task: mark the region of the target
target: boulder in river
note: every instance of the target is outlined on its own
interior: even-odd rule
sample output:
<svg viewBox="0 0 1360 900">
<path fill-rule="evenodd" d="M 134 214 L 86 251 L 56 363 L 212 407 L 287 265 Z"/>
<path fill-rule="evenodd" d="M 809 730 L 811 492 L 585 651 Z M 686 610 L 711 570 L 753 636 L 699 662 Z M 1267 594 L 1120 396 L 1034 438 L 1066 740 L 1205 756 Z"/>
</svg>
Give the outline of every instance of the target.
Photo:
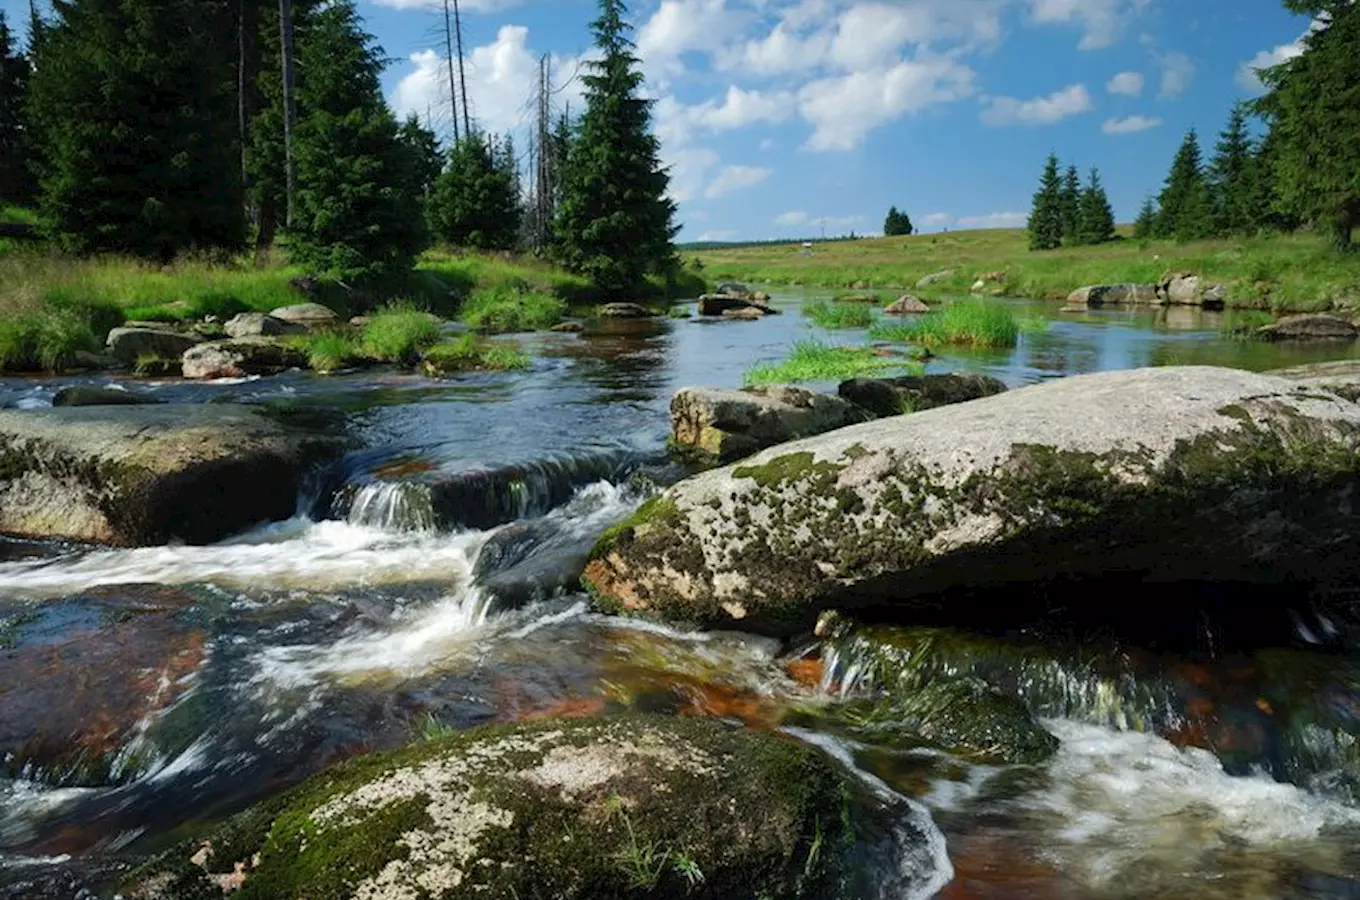
<svg viewBox="0 0 1360 900">
<path fill-rule="evenodd" d="M 1007 390 L 1007 385 L 994 377 L 976 374 L 943 374 L 879 379 L 853 379 L 842 383 L 838 390 L 839 396 L 879 417 L 894 416 L 910 412 L 918 412 L 947 405 L 966 402 L 1002 393 Z"/>
<path fill-rule="evenodd" d="M 272 375 L 293 368 L 304 368 L 309 364 L 305 352 L 265 338 L 255 338 L 199 344 L 184 353 L 182 360 L 182 370 L 184 378 L 197 379 L 238 378 L 256 375 Z"/>
<path fill-rule="evenodd" d="M 1209 309 L 1221 309 L 1225 306 L 1227 293 L 1225 285 L 1218 283 L 1211 283 L 1197 275 L 1186 273 L 1173 273 L 1164 277 L 1157 287 L 1158 294 L 1162 302 L 1174 305 L 1200 306 Z"/>
<path fill-rule="evenodd" d="M 187 841 L 131 875 L 120 892 L 138 900 L 208 896 L 229 885 L 253 896 L 282 900 L 399 897 L 552 897 L 558 900 L 699 895 L 737 900 L 860 897 L 874 873 L 856 858 L 865 805 L 862 792 L 823 752 L 784 737 L 731 728 L 713 720 L 631 716 L 599 720 L 552 721 L 510 728 L 484 728 L 344 763 L 218 827 L 205 841 Z M 920 857 L 916 863 L 897 855 L 893 897 L 929 883 L 932 860 L 925 831 L 913 829 L 910 811 L 895 809 L 907 822 L 889 842 Z"/>
<path fill-rule="evenodd" d="M 1066 307 L 1075 309 L 1086 308 L 1098 309 L 1107 306 L 1132 305 L 1155 305 L 1160 303 L 1157 286 L 1150 284 L 1139 284 L 1128 283 L 1085 286 L 1074 291 L 1067 298 Z"/>
<path fill-rule="evenodd" d="M 635 319 L 653 318 L 654 312 L 639 304 L 626 302 L 616 302 L 603 305 L 598 311 L 598 315 L 602 318 Z"/>
<path fill-rule="evenodd" d="M 303 326 L 308 329 L 335 324 L 338 320 L 336 313 L 326 306 L 315 303 L 302 303 L 278 308 L 269 313 L 270 317 L 290 324 Z"/>
<path fill-rule="evenodd" d="M 191 543 L 211 543 L 260 522 L 286 519 L 294 513 L 303 473 L 314 463 L 342 449 L 339 437 L 286 424 L 254 407 L 226 404 L 89 407 L 26 411 L 0 410 L 0 532 L 29 537 L 86 540 L 122 546 L 158 545 L 177 537 Z"/>
<path fill-rule="evenodd" d="M 761 449 L 801 437 L 821 433 L 863 421 L 868 417 L 861 409 L 841 398 L 787 385 L 773 385 L 734 390 L 703 388 L 685 388 L 676 393 L 671 404 L 671 440 L 673 446 L 688 451 L 696 451 L 709 458 L 724 462 L 747 456 Z"/>
<path fill-rule="evenodd" d="M 929 313 L 929 307 L 917 297 L 907 294 L 900 297 L 883 309 L 884 315 L 915 315 Z"/>
<path fill-rule="evenodd" d="M 754 306 L 749 306 L 739 309 L 731 309 L 727 310 L 722 313 L 723 318 L 754 321 L 763 319 L 767 314 L 765 311 Z"/>
<path fill-rule="evenodd" d="M 1073 377 L 954 406 L 861 424 L 765 451 L 738 465 L 707 472 L 671 488 L 602 540 L 583 578 L 605 608 L 700 624 L 789 635 L 808 629 L 822 608 L 874 607 L 876 616 L 910 618 L 913 608 L 958 585 L 985 587 L 1122 573 L 1149 582 L 1176 580 L 1286 584 L 1349 584 L 1360 580 L 1360 558 L 1352 549 L 1360 518 L 1352 499 L 1360 472 L 1360 406 L 1336 395 L 1276 377 L 1209 367 L 1175 367 Z"/>
<path fill-rule="evenodd" d="M 186 351 L 202 341 L 199 337 L 178 332 L 166 327 L 122 327 L 111 330 L 107 339 L 108 353 L 123 364 L 130 365 L 137 363 L 139 357 L 157 357 L 167 359 L 179 358 Z"/>
<path fill-rule="evenodd" d="M 726 311 L 752 308 L 767 309 L 764 304 L 758 303 L 743 296 L 719 294 L 705 294 L 698 299 L 698 312 L 700 316 L 722 316 Z"/>
<path fill-rule="evenodd" d="M 1353 341 L 1360 336 L 1360 329 L 1349 320 L 1335 315 L 1325 314 L 1306 314 L 1286 317 L 1259 329 L 1256 334 L 1264 340 L 1273 341 Z"/>
<path fill-rule="evenodd" d="M 305 326 L 290 322 L 261 313 L 242 313 L 227 321 L 224 326 L 224 331 L 228 337 L 236 339 L 259 337 L 270 337 L 305 332 Z"/>
<path fill-rule="evenodd" d="M 162 399 L 146 393 L 111 387 L 82 386 L 78 385 L 59 389 L 53 397 L 52 403 L 53 407 L 108 406 L 126 406 L 147 405 L 163 403 Z"/>
</svg>

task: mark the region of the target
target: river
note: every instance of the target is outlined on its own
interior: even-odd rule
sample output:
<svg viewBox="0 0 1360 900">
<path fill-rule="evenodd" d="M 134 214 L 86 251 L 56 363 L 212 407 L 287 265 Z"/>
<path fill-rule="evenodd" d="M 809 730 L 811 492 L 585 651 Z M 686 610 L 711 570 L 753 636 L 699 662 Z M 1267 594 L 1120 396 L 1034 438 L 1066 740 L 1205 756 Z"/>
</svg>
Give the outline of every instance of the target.
<svg viewBox="0 0 1360 900">
<path fill-rule="evenodd" d="M 551 592 L 556 572 L 650 495 L 683 474 L 664 455 L 669 397 L 686 385 L 738 386 L 754 361 L 779 359 L 797 338 L 857 342 L 857 332 L 823 333 L 802 320 L 795 295 L 775 298 L 785 314 L 756 322 L 673 320 L 604 324 L 582 335 L 539 335 L 515 339 L 535 358 L 531 371 L 440 379 L 371 372 L 324 378 L 303 374 L 229 383 L 137 382 L 171 403 L 242 402 L 337 410 L 360 448 L 314 479 L 298 501 L 298 515 L 214 545 L 118 549 L 0 541 L 0 626 L 8 619 L 21 651 L 87 613 L 90 592 L 119 584 L 133 596 L 153 585 L 177 587 L 185 599 L 176 621 L 202 644 L 173 689 L 174 701 L 143 716 L 93 768 L 51 767 L 9 758 L 0 781 L 0 896 L 77 896 L 110 856 L 154 850 L 185 827 L 226 815 L 343 758 L 482 723 L 627 710 L 719 716 L 763 728 L 779 727 L 788 708 L 822 702 L 837 686 L 837 673 L 802 664 L 807 649 L 744 635 L 688 633 L 594 614 L 583 596 Z M 1360 898 L 1360 806 L 1321 778 L 1305 787 L 1276 781 L 1266 765 L 1238 765 L 1140 730 L 1103 707 L 1077 704 L 1043 722 L 1061 742 L 1055 759 L 1040 768 L 974 764 L 921 748 L 874 748 L 832 733 L 787 729 L 853 764 L 880 788 L 905 794 L 944 846 L 903 898 Z M 1052 320 L 1046 332 L 1023 334 L 1012 351 L 943 352 L 929 371 L 985 371 L 1016 387 L 1081 373 L 1155 365 L 1212 364 L 1263 370 L 1336 358 L 1338 348 L 1267 345 L 1225 338 L 1223 315 L 1183 309 L 1060 313 L 1050 304 L 1016 302 L 1017 311 Z M 0 407 L 41 408 L 63 386 L 108 378 L 0 379 Z M 1308 653 L 1323 622 L 1281 628 L 1274 643 Z M 98 714 L 100 692 L 123 675 L 111 668 L 104 683 L 84 685 Z M 1332 647 L 1327 666 L 1354 666 L 1349 647 Z M 1204 663 L 1189 650 L 1164 665 Z M 1360 712 L 1359 692 L 1335 699 Z"/>
</svg>

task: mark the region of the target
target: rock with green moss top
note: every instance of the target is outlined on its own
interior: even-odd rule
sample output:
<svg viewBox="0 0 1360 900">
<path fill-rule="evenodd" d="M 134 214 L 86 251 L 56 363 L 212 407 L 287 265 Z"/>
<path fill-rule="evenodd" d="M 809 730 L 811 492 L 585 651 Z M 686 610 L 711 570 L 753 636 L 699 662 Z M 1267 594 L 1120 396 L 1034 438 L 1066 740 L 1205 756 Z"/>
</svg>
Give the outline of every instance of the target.
<svg viewBox="0 0 1360 900">
<path fill-rule="evenodd" d="M 315 430 L 247 406 L 221 404 L 88 407 L 27 411 L 0 411 L 0 532 L 27 537 L 85 540 L 121 546 L 157 545 L 177 538 L 192 543 L 211 543 L 261 522 L 285 519 L 294 514 L 303 475 L 313 464 L 343 449 L 335 430 Z"/>
<path fill-rule="evenodd" d="M 1303 384 L 1315 386 L 1360 403 L 1360 360 L 1352 359 L 1304 365 L 1265 373 L 1297 381 Z"/>
<path fill-rule="evenodd" d="M 886 417 L 921 411 L 974 400 L 1006 392 L 1007 386 L 997 378 L 978 374 L 940 374 L 877 379 L 854 379 L 841 383 L 838 390 L 840 396 L 878 417 Z"/>
<path fill-rule="evenodd" d="M 478 730 L 343 764 L 229 823 L 214 834 L 175 849 L 131 876 L 122 893 L 141 900 L 205 896 L 229 884 L 239 898 L 331 900 L 343 898 L 582 898 L 847 898 L 863 895 L 853 879 L 868 868 L 858 856 L 866 847 L 856 836 L 863 799 L 858 788 L 822 751 L 786 738 L 733 729 L 714 721 L 629 717 Z M 934 874 L 923 861 L 920 871 L 904 871 L 902 889 L 928 882 Z M 925 832 L 897 841 L 897 857 L 928 844 Z"/>
<path fill-rule="evenodd" d="M 684 388 L 677 393 L 671 403 L 671 444 L 675 448 L 720 462 L 728 462 L 748 456 L 762 449 L 799 438 L 818 434 L 864 421 L 868 417 L 861 409 L 841 398 L 786 385 L 774 385 L 735 390 L 704 388 Z"/>
<path fill-rule="evenodd" d="M 788 635 L 807 630 L 823 608 L 876 607 L 908 620 L 914 607 L 952 586 L 987 586 L 1124 572 L 1141 578 L 1266 583 L 1354 582 L 1360 575 L 1360 556 L 1352 551 L 1360 510 L 1353 500 L 1360 476 L 1360 407 L 1341 396 L 1285 379 L 1211 367 L 1177 367 L 1074 377 L 950 407 L 863 424 L 766 450 L 738 466 L 710 471 L 672 487 L 665 496 L 672 514 L 645 529 L 622 529 L 598 549 L 584 576 L 593 593 L 615 607 L 664 619 Z"/>
</svg>

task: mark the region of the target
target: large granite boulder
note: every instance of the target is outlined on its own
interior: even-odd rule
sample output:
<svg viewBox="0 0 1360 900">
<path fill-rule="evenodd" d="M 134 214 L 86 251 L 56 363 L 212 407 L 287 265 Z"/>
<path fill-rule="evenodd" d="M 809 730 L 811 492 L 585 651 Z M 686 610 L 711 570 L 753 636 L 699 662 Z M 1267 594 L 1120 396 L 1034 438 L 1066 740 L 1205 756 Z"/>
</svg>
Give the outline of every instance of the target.
<svg viewBox="0 0 1360 900">
<path fill-rule="evenodd" d="M 294 325 L 302 326 L 308 329 L 336 324 L 338 320 L 337 314 L 326 306 L 316 303 L 304 303 L 277 308 L 268 314 L 271 318 Z"/>
<path fill-rule="evenodd" d="M 212 543 L 260 522 L 285 519 L 294 514 L 302 476 L 313 463 L 342 449 L 338 437 L 286 424 L 252 407 L 227 404 L 74 407 L 31 411 L 0 410 L 0 532 L 29 537 L 86 540 L 122 546 L 157 545 L 177 538 L 193 543 Z"/>
<path fill-rule="evenodd" d="M 135 365 L 140 357 L 156 357 L 164 359 L 177 359 L 190 348 L 200 343 L 201 338 L 175 331 L 166 327 L 122 327 L 113 329 L 108 335 L 107 346 L 109 355 L 126 365 Z"/>
<path fill-rule="evenodd" d="M 1264 340 L 1273 341 L 1353 341 L 1360 337 L 1360 329 L 1349 320 L 1335 315 L 1325 314 L 1306 314 L 1286 317 L 1259 329 L 1257 335 Z"/>
<path fill-rule="evenodd" d="M 878 379 L 854 379 L 841 383 L 838 392 L 840 397 L 868 411 L 876 417 L 885 417 L 923 411 L 953 404 L 966 402 L 1005 392 L 1008 386 L 994 377 L 976 374 L 942 374 Z"/>
<path fill-rule="evenodd" d="M 1201 306 L 1207 309 L 1223 309 L 1226 302 L 1226 286 L 1220 283 L 1211 283 L 1200 276 L 1187 273 L 1175 273 L 1165 276 L 1156 288 L 1162 302 L 1172 305 Z"/>
<path fill-rule="evenodd" d="M 767 447 L 864 421 L 867 414 L 851 403 L 838 397 L 785 385 L 774 385 L 735 390 L 704 388 L 684 388 L 676 394 L 671 403 L 671 442 L 674 447 L 723 462 L 739 459 Z"/>
<path fill-rule="evenodd" d="M 914 295 L 904 294 L 884 308 L 884 315 L 916 315 L 928 313 L 931 308 Z"/>
<path fill-rule="evenodd" d="M 822 751 L 781 736 L 731 728 L 714 720 L 632 716 L 600 720 L 552 721 L 526 726 L 480 729 L 343 764 L 175 849 L 130 875 L 120 892 L 131 900 L 217 896 L 228 886 L 249 896 L 282 899 L 548 897 L 564 900 L 635 897 L 826 898 L 927 895 L 940 887 L 948 867 L 933 855 L 940 835 L 902 802 L 872 800 Z"/>
<path fill-rule="evenodd" d="M 1155 305 L 1161 302 L 1156 284 L 1109 284 L 1082 287 L 1072 292 L 1067 299 L 1067 308 L 1101 308 L 1105 306 L 1134 305 Z"/>
<path fill-rule="evenodd" d="M 867 423 L 770 449 L 738 465 L 711 471 L 674 486 L 601 542 L 583 578 L 605 608 L 700 624 L 788 635 L 806 630 L 823 608 L 875 607 L 875 615 L 909 618 L 913 609 L 958 586 L 992 587 L 1122 573 L 1140 579 L 1352 585 L 1360 576 L 1354 538 L 1360 519 L 1353 499 L 1360 482 L 1360 405 L 1314 387 L 1275 377 L 1208 367 L 1178 367 L 1074 377 L 955 406 Z"/>
<path fill-rule="evenodd" d="M 272 375 L 293 368 L 305 368 L 308 364 L 307 355 L 300 350 L 265 338 L 251 338 L 242 340 L 219 341 L 197 345 L 185 352 L 182 358 L 182 373 L 185 378 L 200 379 L 238 378 L 259 375 Z"/>
<path fill-rule="evenodd" d="M 261 337 L 271 337 L 306 332 L 306 326 L 294 322 L 290 322 L 261 313 L 242 313 L 227 321 L 223 327 L 227 336 L 234 339 Z"/>
</svg>

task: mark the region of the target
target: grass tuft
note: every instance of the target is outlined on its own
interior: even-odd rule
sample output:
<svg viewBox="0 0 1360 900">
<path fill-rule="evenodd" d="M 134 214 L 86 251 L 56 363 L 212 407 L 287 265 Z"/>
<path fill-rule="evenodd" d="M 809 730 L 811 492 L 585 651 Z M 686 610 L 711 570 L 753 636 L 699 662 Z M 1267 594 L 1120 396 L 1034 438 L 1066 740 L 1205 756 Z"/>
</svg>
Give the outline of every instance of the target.
<svg viewBox="0 0 1360 900">
<path fill-rule="evenodd" d="M 920 344 L 926 347 L 948 345 L 999 348 L 1015 346 L 1022 330 L 1040 330 L 1048 326 L 1042 319 L 1027 318 L 1022 321 L 1005 304 L 983 301 L 964 300 L 951 303 L 914 321 L 877 325 L 870 332 L 871 339 Z"/>
<path fill-rule="evenodd" d="M 475 290 L 466 300 L 460 314 L 460 320 L 478 332 L 492 334 L 545 330 L 560 322 L 567 309 L 566 301 L 547 293 L 527 291 L 502 286 Z"/>
<path fill-rule="evenodd" d="M 472 334 L 466 334 L 455 340 L 445 341 L 430 347 L 424 354 L 424 367 L 427 373 L 434 375 L 471 371 L 512 371 L 529 369 L 531 362 L 530 358 L 518 348 L 510 345 L 485 341 Z"/>
<path fill-rule="evenodd" d="M 413 367 L 420 359 L 422 351 L 439 341 L 441 334 L 440 327 L 429 313 L 419 309 L 408 301 L 397 301 L 386 306 L 373 314 L 368 323 L 363 327 L 359 343 L 360 353 L 374 360 Z"/>
<path fill-rule="evenodd" d="M 745 384 L 750 385 L 829 381 L 835 381 L 888 370 L 901 369 L 923 372 L 923 367 L 906 359 L 878 356 L 872 348 L 848 347 L 833 347 L 812 340 L 796 342 L 787 361 L 775 363 L 759 363 L 745 373 Z"/>
<path fill-rule="evenodd" d="M 845 329 L 868 328 L 874 324 L 873 307 L 864 303 L 842 302 L 829 302 L 822 300 L 811 300 L 802 303 L 802 312 L 805 318 L 818 326 L 829 329 Z"/>
<path fill-rule="evenodd" d="M 358 341 L 354 335 L 341 330 L 329 330 L 320 332 L 288 338 L 286 342 L 307 354 L 309 365 L 314 371 L 325 374 L 349 367 L 361 361 L 362 355 Z"/>
</svg>

